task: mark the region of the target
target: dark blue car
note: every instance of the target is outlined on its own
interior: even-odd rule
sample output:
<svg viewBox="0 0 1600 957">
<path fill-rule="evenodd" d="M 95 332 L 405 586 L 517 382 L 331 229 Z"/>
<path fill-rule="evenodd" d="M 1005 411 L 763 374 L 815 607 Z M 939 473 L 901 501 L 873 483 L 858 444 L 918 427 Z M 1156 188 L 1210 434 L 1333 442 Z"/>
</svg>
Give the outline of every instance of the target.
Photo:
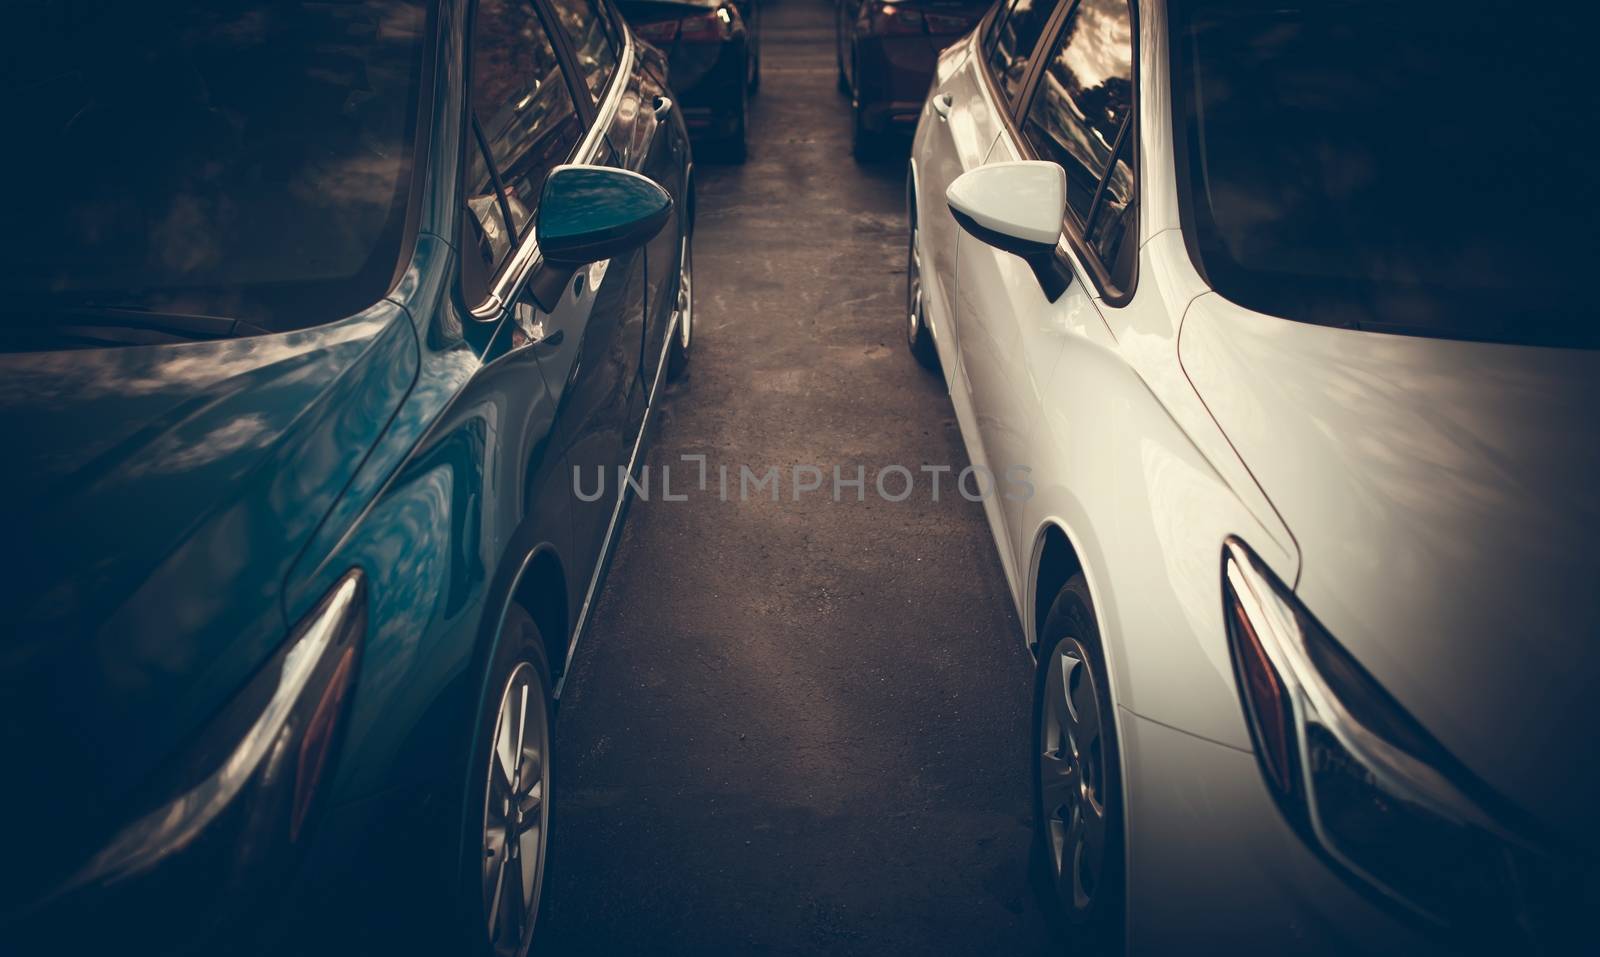
<svg viewBox="0 0 1600 957">
<path fill-rule="evenodd" d="M 665 382 L 683 372 L 691 336 L 692 158 L 660 54 L 634 41 L 608 0 L 167 0 L 136 4 L 38 2 L 9 9 L 0 65 L 8 137 L 0 260 L 0 528 L 0 737 L 8 780 L 0 813 L 0 953 L 354 952 L 525 953 L 538 912 L 550 807 L 549 729 L 562 676 L 593 604 L 626 501 L 616 470 L 634 468 Z M 597 468 L 612 477 L 592 496 Z"/>
</svg>

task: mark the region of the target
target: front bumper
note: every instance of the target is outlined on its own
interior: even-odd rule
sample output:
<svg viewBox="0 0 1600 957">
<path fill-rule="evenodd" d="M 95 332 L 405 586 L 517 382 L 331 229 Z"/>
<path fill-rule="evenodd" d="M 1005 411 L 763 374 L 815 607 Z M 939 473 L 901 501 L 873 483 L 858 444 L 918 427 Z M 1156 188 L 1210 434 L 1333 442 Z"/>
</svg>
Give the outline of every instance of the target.
<svg viewBox="0 0 1600 957">
<path fill-rule="evenodd" d="M 1403 954 L 1415 956 L 1449 952 L 1441 942 L 1424 935 L 1419 927 L 1355 889 L 1320 860 L 1288 826 L 1266 789 L 1254 755 L 1188 734 L 1120 710 L 1119 714 L 1125 765 L 1127 841 L 1127 941 L 1130 954 L 1165 954 L 1191 952 L 1258 954 Z"/>
</svg>

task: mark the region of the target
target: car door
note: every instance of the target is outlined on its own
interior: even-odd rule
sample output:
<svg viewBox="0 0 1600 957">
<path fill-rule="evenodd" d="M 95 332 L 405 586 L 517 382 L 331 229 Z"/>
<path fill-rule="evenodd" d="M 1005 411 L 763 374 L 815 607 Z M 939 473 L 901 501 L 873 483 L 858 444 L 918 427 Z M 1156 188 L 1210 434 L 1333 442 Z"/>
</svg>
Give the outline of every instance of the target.
<svg viewBox="0 0 1600 957">
<path fill-rule="evenodd" d="M 636 45 L 628 55 L 626 28 L 620 15 L 607 0 L 545 0 L 560 38 L 568 51 L 571 70 L 579 78 L 597 112 L 597 123 L 613 153 L 610 164 L 651 177 L 681 201 L 681 159 L 662 119 L 673 106 L 667 103 L 663 64 L 654 76 L 648 72 L 645 52 Z M 629 415 L 636 427 L 642 424 L 657 370 L 665 325 L 670 322 L 670 298 L 675 287 L 665 281 L 664 276 L 676 277 L 678 253 L 677 229 L 665 228 L 631 258 L 644 291 L 638 326 L 636 384 L 630 388 Z"/>
<path fill-rule="evenodd" d="M 678 207 L 678 217 L 648 243 L 645 259 L 647 302 L 640 361 L 641 378 L 647 399 L 653 389 L 665 357 L 666 338 L 677 300 L 677 283 L 682 240 L 687 228 L 687 143 L 680 125 L 673 121 L 673 113 L 680 108 L 666 87 L 666 57 L 654 48 L 635 46 L 637 65 L 625 79 L 620 103 L 609 129 L 609 139 L 619 155 L 619 165 L 648 177 L 669 191 Z"/>
<path fill-rule="evenodd" d="M 933 326 L 944 366 L 952 375 L 958 367 L 954 304 L 958 229 L 944 201 L 947 187 L 964 172 L 984 162 L 993 143 L 1005 127 L 1006 96 L 1015 96 L 1028 72 L 1033 47 L 1055 10 L 1058 0 L 1007 0 L 987 26 L 979 48 L 931 90 L 912 153 L 922 161 L 916 169 L 916 226 L 922 262 L 925 311 Z"/>
<path fill-rule="evenodd" d="M 1135 242 L 1125 238 L 1132 223 L 1133 32 L 1128 0 L 1078 0 L 1051 29 L 1026 108 L 1021 111 L 1020 136 L 1009 131 L 994 143 L 987 164 L 1044 158 L 1065 168 L 1068 187 L 1059 264 L 1073 276 L 1057 300 L 1051 301 L 1029 264 L 964 232 L 957 241 L 957 328 L 972 410 L 990 466 L 1003 480 L 1008 470 L 1029 466 L 1029 435 L 1042 409 L 1041 394 L 1061 352 L 1060 328 L 1081 328 L 1087 319 L 1098 320 L 1096 300 L 1105 290 L 1116 295 Z M 1001 494 L 996 503 L 1014 561 L 1026 560 L 1019 518 L 1023 499 Z"/>
<path fill-rule="evenodd" d="M 471 119 L 474 149 L 468 155 L 468 205 L 475 214 L 476 237 L 464 246 L 478 246 L 485 266 L 499 271 L 490 308 L 502 303 L 510 324 L 505 336 L 516 347 L 531 347 L 557 406 L 555 432 L 569 475 L 582 476 L 584 495 L 572 494 L 570 514 L 574 581 L 584 587 L 601 554 L 617 502 L 617 469 L 628 464 L 642 415 L 638 379 L 644 303 L 643 251 L 579 269 L 547 313 L 519 283 L 537 258 L 534 224 L 544 179 L 555 166 L 568 162 L 615 163 L 615 157 L 604 137 L 592 135 L 593 95 L 586 80 L 572 69 L 553 13 L 531 0 L 479 0 L 473 29 Z"/>
</svg>

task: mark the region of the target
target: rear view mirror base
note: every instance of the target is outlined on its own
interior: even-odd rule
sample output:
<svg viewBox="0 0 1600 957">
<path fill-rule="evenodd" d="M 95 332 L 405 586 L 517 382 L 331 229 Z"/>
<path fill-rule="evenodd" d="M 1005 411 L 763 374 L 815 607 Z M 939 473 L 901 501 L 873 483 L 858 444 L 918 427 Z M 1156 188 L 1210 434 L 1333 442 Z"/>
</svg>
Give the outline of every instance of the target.
<svg viewBox="0 0 1600 957">
<path fill-rule="evenodd" d="M 534 270 L 532 275 L 528 278 L 525 289 L 541 311 L 548 314 L 554 312 L 559 304 L 562 296 L 579 267 L 575 265 L 564 263 L 552 263 L 547 260 L 541 262 Z"/>
</svg>

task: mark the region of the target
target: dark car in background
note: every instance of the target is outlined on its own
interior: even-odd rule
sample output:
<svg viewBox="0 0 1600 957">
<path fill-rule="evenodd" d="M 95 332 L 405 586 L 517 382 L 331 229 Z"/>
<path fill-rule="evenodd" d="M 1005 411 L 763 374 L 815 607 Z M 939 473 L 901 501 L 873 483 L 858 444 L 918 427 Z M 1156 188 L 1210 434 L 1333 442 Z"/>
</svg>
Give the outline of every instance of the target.
<svg viewBox="0 0 1600 957">
<path fill-rule="evenodd" d="M 888 0 L 836 0 L 836 51 L 839 91 L 851 99 L 853 113 L 853 147 L 858 158 L 869 158 L 882 152 L 899 134 L 908 141 L 922 109 L 939 52 L 972 29 L 989 9 L 989 0 L 914 0 L 905 3 Z"/>
<path fill-rule="evenodd" d="M 6 150 L 0 269 L 0 526 L 0 737 L 8 777 L 0 817 L 0 954 L 384 953 L 526 954 L 538 912 L 549 822 L 550 734 L 555 700 L 621 521 L 627 482 L 668 379 L 685 368 L 691 325 L 692 168 L 686 130 L 667 93 L 665 58 L 633 39 L 609 0 L 179 0 L 93 5 L 61 1 L 13 10 L 0 43 L 4 123 L 24 149 Z"/>
<path fill-rule="evenodd" d="M 759 34 L 759 0 L 618 0 L 618 5 L 638 36 L 649 41 L 668 56 L 670 88 L 681 98 L 684 121 L 710 154 L 725 161 L 742 162 L 745 158 L 749 96 L 758 88 L 760 79 Z"/>
</svg>

